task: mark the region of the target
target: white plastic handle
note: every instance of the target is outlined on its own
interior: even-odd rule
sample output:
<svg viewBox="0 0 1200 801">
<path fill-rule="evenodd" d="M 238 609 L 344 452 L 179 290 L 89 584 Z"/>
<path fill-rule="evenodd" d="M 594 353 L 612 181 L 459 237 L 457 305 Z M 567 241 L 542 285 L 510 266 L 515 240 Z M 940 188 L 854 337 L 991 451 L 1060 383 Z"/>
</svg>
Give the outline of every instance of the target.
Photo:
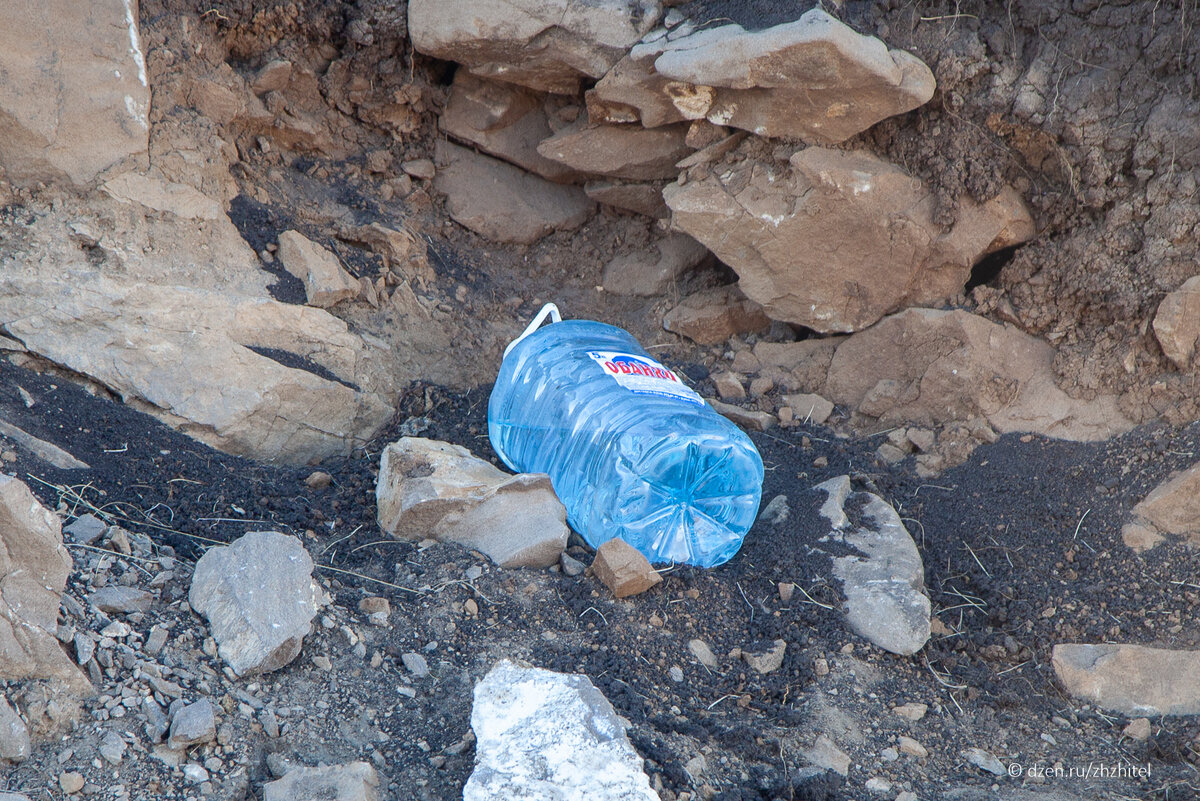
<svg viewBox="0 0 1200 801">
<path fill-rule="evenodd" d="M 506 357 L 509 353 L 518 343 L 538 329 L 545 321 L 549 316 L 551 323 L 557 323 L 562 321 L 561 315 L 557 307 L 554 303 L 550 302 L 545 304 L 522 333 L 518 337 L 508 344 L 504 351 L 503 356 Z"/>
</svg>

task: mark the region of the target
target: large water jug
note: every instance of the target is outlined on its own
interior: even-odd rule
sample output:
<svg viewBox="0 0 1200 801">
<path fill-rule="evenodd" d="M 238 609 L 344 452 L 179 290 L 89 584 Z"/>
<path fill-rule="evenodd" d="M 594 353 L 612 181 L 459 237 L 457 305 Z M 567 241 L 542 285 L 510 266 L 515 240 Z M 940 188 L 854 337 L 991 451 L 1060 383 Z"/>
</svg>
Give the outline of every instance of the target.
<svg viewBox="0 0 1200 801">
<path fill-rule="evenodd" d="M 617 536 L 657 563 L 675 562 L 711 567 L 729 560 L 737 551 L 757 515 L 763 480 L 762 459 L 746 434 L 714 410 L 675 374 L 656 361 L 624 330 L 598 322 L 562 319 L 553 304 L 547 304 L 522 335 L 508 346 L 490 398 L 488 416 L 490 441 L 503 462 L 515 471 L 548 473 L 572 525 L 593 548 Z"/>
</svg>

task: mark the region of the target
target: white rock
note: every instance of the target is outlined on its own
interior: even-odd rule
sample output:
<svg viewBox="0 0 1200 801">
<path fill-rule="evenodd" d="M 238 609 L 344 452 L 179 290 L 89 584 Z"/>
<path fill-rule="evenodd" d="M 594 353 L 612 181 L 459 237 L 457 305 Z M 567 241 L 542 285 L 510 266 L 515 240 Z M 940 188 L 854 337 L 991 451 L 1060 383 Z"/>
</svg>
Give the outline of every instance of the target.
<svg viewBox="0 0 1200 801">
<path fill-rule="evenodd" d="M 854 631 L 885 650 L 902 655 L 910 655 L 920 650 L 929 638 L 931 605 L 924 586 L 923 563 L 915 544 L 894 509 L 879 497 L 870 493 L 848 493 L 849 479 L 845 476 L 823 483 L 815 488 L 828 493 L 827 506 L 837 505 L 837 510 L 822 508 L 822 514 L 842 525 L 835 525 L 828 538 L 853 548 L 859 555 L 832 556 L 834 575 L 842 582 L 846 621 Z M 849 499 L 863 500 L 862 513 L 867 520 L 866 526 L 851 531 L 843 507 Z"/>
<path fill-rule="evenodd" d="M 285 666 L 299 654 L 303 639 L 309 632 L 323 593 L 312 579 L 313 561 L 298 539 L 276 532 L 250 532 L 227 546 L 210 548 L 197 563 L 189 592 L 189 602 L 194 610 L 207 618 L 221 658 L 240 676 L 269 672 Z"/>
<path fill-rule="evenodd" d="M 971 764 L 983 770 L 996 776 L 1007 776 L 1007 771 L 1003 763 L 993 754 L 983 749 L 977 747 L 973 747 L 964 750 L 961 755 Z"/>
<path fill-rule="evenodd" d="M 278 240 L 278 256 L 285 269 L 304 283 L 309 305 L 325 308 L 356 296 L 359 290 L 359 283 L 343 269 L 339 260 L 334 254 L 295 231 L 287 231 L 280 234 Z"/>
<path fill-rule="evenodd" d="M 508 475 L 457 445 L 421 438 L 407 437 L 387 446 L 382 453 L 376 492 L 378 522 L 384 531 L 398 537 L 417 540 L 433 537 L 482 551 L 501 567 L 548 566 L 558 561 L 567 541 L 566 513 L 546 474 Z"/>
<path fill-rule="evenodd" d="M 470 724 L 477 738 L 475 768 L 463 791 L 463 801 L 494 801 L 498 799 L 534 798 L 558 801 L 657 801 L 658 795 L 652 791 L 640 757 L 628 742 L 625 723 L 586 676 L 562 674 L 535 668 L 522 668 L 506 660 L 499 662 L 476 687 Z"/>
</svg>

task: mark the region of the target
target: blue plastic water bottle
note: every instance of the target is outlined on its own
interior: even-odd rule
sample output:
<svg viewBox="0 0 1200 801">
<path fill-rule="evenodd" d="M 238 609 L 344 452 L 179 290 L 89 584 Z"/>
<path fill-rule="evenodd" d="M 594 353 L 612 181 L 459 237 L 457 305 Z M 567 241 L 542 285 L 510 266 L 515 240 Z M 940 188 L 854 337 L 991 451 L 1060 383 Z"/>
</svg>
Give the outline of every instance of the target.
<svg viewBox="0 0 1200 801">
<path fill-rule="evenodd" d="M 507 348 L 488 406 L 489 438 L 500 458 L 514 471 L 548 473 L 573 527 L 593 547 L 619 536 L 655 563 L 674 562 L 711 567 L 728 561 L 738 550 L 758 511 L 763 479 L 762 459 L 746 434 L 714 410 L 676 375 L 653 359 L 627 331 L 594 321 L 562 320 L 553 304 L 547 304 L 523 334 Z M 548 316 L 552 324 L 539 327 Z"/>
</svg>

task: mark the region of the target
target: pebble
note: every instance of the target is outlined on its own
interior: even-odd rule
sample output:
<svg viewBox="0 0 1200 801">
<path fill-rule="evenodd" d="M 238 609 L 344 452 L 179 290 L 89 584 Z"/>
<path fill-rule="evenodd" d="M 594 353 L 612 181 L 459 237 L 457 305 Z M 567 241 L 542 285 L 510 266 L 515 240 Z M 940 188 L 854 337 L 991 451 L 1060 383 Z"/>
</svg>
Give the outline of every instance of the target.
<svg viewBox="0 0 1200 801">
<path fill-rule="evenodd" d="M 672 666 L 668 671 L 670 679 L 676 683 L 681 683 L 684 679 L 684 675 L 682 669 L 678 666 Z"/>
<path fill-rule="evenodd" d="M 830 671 L 828 660 L 823 657 L 818 657 L 813 660 L 813 669 L 816 676 L 821 677 L 828 675 Z"/>
<path fill-rule="evenodd" d="M 215 714 L 211 702 L 205 698 L 193 703 L 182 706 L 173 713 L 168 742 L 168 748 L 179 750 L 198 744 L 210 742 L 216 738 Z"/>
<path fill-rule="evenodd" d="M 157 656 L 165 645 L 170 632 L 165 626 L 159 625 L 152 627 L 143 649 L 148 656 Z"/>
<path fill-rule="evenodd" d="M 123 739 L 114 731 L 109 730 L 102 736 L 98 749 L 99 753 L 105 760 L 114 765 L 122 762 L 127 746 Z"/>
<path fill-rule="evenodd" d="M 1007 770 L 1001 761 L 993 754 L 981 748 L 973 747 L 964 750 L 961 755 L 971 764 L 987 772 L 997 776 L 1007 776 Z"/>
<path fill-rule="evenodd" d="M 417 653 L 413 652 L 409 652 L 401 655 L 401 660 L 407 670 L 411 673 L 419 678 L 427 677 L 430 673 L 428 664 L 424 657 Z"/>
<path fill-rule="evenodd" d="M 849 756 L 839 749 L 835 743 L 825 734 L 818 736 L 812 748 L 803 751 L 803 756 L 809 761 L 822 768 L 835 771 L 843 777 L 847 776 L 851 761 Z"/>
<path fill-rule="evenodd" d="M 68 794 L 75 794 L 84 788 L 85 781 L 82 775 L 77 772 L 63 772 L 59 778 L 59 784 L 63 791 Z"/>
<path fill-rule="evenodd" d="M 693 639 L 688 642 L 688 649 L 699 662 L 706 667 L 713 669 L 717 668 L 719 664 L 718 659 L 709 646 L 702 639 Z"/>
<path fill-rule="evenodd" d="M 208 781 L 210 777 L 208 772 L 203 766 L 193 763 L 189 763 L 183 767 L 184 776 L 191 782 L 195 784 L 199 784 Z"/>
<path fill-rule="evenodd" d="M 762 652 L 748 652 L 743 649 L 742 656 L 748 665 L 761 674 L 769 674 L 782 666 L 786 652 L 787 642 L 778 638 L 770 649 Z"/>
<path fill-rule="evenodd" d="M 897 795 L 895 801 L 918 801 L 918 796 L 914 793 L 910 791 L 903 791 Z"/>
<path fill-rule="evenodd" d="M 560 555 L 560 565 L 564 574 L 568 576 L 573 577 L 580 575 L 584 571 L 586 567 L 583 562 L 575 559 L 564 551 Z"/>
<path fill-rule="evenodd" d="M 886 762 L 893 762 L 898 760 L 900 755 L 899 750 L 895 747 L 886 747 L 880 753 L 881 759 Z"/>
<path fill-rule="evenodd" d="M 313 472 L 304 480 L 304 484 L 309 488 L 315 490 L 320 490 L 328 488 L 332 483 L 332 476 L 327 472 L 318 470 Z"/>
<path fill-rule="evenodd" d="M 928 756 L 929 752 L 924 746 L 914 739 L 906 736 L 901 736 L 897 739 L 900 751 L 906 754 L 920 758 L 924 758 Z"/>
<path fill-rule="evenodd" d="M 783 603 L 789 603 L 793 596 L 796 585 L 791 582 L 778 582 L 777 587 L 780 599 Z"/>
<path fill-rule="evenodd" d="M 878 794 L 885 794 L 890 792 L 892 787 L 891 782 L 880 777 L 874 777 L 867 780 L 864 787 L 870 792 Z"/>
<path fill-rule="evenodd" d="M 1123 734 L 1127 737 L 1138 742 L 1144 742 L 1150 738 L 1152 731 L 1151 722 L 1146 718 L 1137 718 L 1130 722 L 1123 730 Z"/>
<path fill-rule="evenodd" d="M 312 663 L 319 669 L 323 671 L 328 671 L 332 670 L 332 662 L 327 656 L 321 655 L 317 655 L 312 658 Z"/>
<path fill-rule="evenodd" d="M 892 712 L 908 720 L 915 722 L 923 718 L 927 712 L 928 706 L 923 703 L 907 703 L 893 707 Z"/>
</svg>

